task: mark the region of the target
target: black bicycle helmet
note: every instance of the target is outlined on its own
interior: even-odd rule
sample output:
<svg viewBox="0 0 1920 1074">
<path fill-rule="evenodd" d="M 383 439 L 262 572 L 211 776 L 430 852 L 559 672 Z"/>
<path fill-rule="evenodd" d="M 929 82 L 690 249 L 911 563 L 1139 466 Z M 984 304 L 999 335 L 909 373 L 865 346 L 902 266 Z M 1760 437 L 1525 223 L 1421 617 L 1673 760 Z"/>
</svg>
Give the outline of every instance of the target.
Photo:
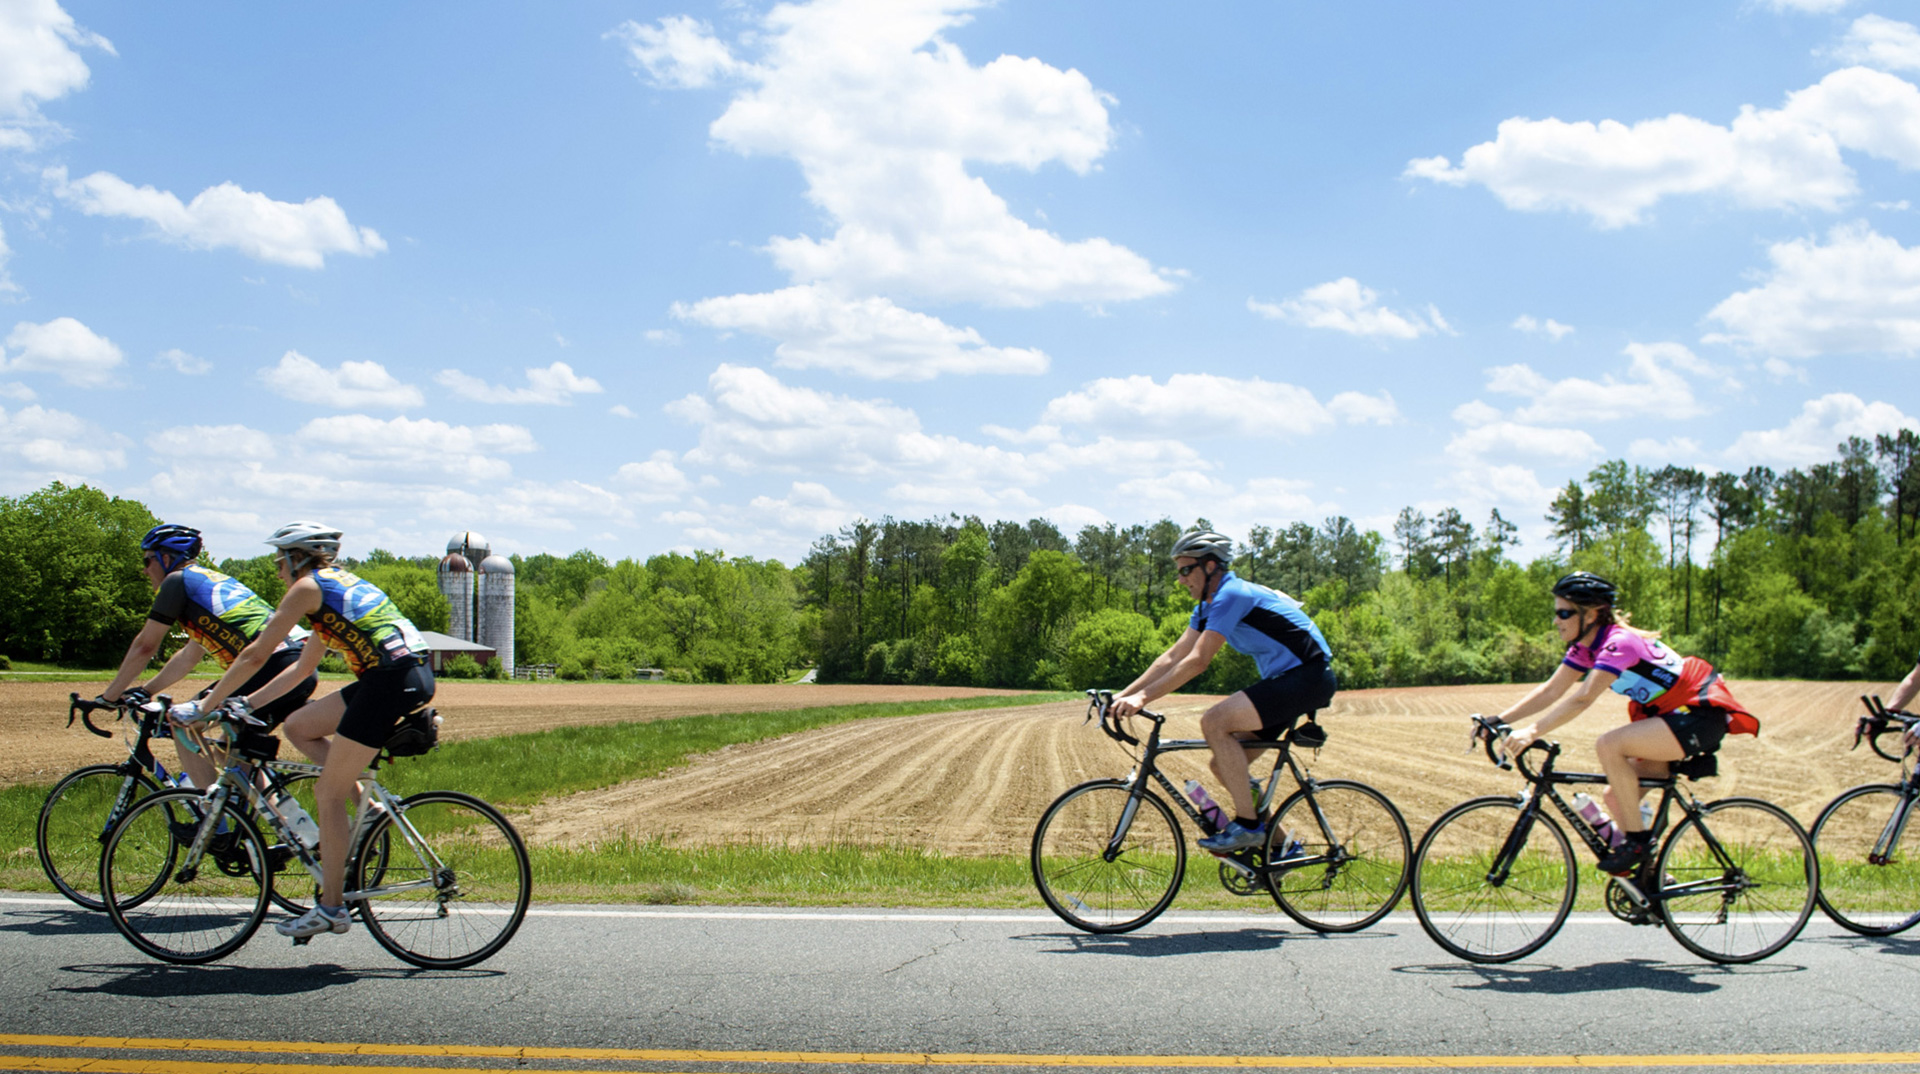
<svg viewBox="0 0 1920 1074">
<path fill-rule="evenodd" d="M 1182 534 L 1175 543 L 1171 551 L 1172 558 L 1190 557 L 1196 559 L 1212 558 L 1224 564 L 1230 564 L 1232 555 L 1232 540 L 1212 530 L 1195 529 Z"/>
<path fill-rule="evenodd" d="M 1591 606 L 1614 605 L 1619 592 L 1614 585 L 1601 577 L 1586 571 L 1576 571 L 1561 578 L 1553 587 L 1552 594 L 1580 606 Z"/>
<path fill-rule="evenodd" d="M 151 528 L 141 541 L 141 549 L 161 562 L 163 569 L 170 573 L 197 558 L 203 547 L 201 532 L 185 525 L 171 524 L 162 524 Z"/>
</svg>

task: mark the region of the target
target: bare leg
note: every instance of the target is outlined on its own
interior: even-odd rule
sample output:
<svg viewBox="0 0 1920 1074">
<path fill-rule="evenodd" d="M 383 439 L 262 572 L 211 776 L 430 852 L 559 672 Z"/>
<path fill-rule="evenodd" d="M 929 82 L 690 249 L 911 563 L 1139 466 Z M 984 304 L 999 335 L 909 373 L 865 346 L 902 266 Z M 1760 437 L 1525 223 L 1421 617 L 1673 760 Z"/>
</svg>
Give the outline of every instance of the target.
<svg viewBox="0 0 1920 1074">
<path fill-rule="evenodd" d="M 1663 774 L 1668 762 L 1684 760 L 1685 752 L 1664 720 L 1651 717 L 1607 732 L 1596 741 L 1596 752 L 1609 782 L 1605 797 L 1609 811 L 1616 825 L 1624 832 L 1639 832 L 1645 828 L 1639 810 L 1641 791 L 1639 780 L 1642 774 Z"/>
<path fill-rule="evenodd" d="M 1249 786 L 1248 756 L 1236 733 L 1256 733 L 1260 726 L 1260 715 L 1244 693 L 1237 693 L 1210 707 L 1201 719 L 1201 730 L 1212 751 L 1211 769 L 1230 795 L 1236 816 L 1252 817 L 1257 815 Z"/>
</svg>

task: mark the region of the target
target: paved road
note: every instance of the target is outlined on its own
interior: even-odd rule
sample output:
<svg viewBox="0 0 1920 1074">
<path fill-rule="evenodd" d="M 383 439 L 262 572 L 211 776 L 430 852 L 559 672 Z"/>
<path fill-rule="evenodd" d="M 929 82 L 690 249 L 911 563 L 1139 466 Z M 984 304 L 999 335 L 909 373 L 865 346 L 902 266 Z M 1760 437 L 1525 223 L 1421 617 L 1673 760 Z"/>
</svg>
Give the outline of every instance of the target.
<svg viewBox="0 0 1920 1074">
<path fill-rule="evenodd" d="M 1906 1053 L 1906 1070 L 1920 1066 L 1920 938 L 1866 941 L 1815 922 L 1801 941 L 1768 962 L 1741 968 L 1697 963 L 1661 931 L 1578 917 L 1537 958 L 1504 967 L 1473 967 L 1447 959 L 1407 916 L 1350 937 L 1315 937 L 1276 915 L 1171 915 L 1138 934 L 1089 937 L 1039 913 L 538 907 L 509 949 L 487 964 L 462 972 L 416 972 L 392 960 L 361 931 L 296 950 L 266 930 L 229 962 L 195 969 L 151 963 L 127 946 L 104 919 L 41 896 L 0 897 L 0 1057 L 42 1056 L 37 1069 L 82 1070 L 85 1055 L 125 1058 L 90 1070 L 215 1070 L 153 1061 L 215 1057 L 225 1052 L 54 1046 L 44 1036 L 371 1043 L 413 1046 L 371 1061 L 397 1065 L 431 1061 L 467 1068 L 742 1070 L 872 1068 L 875 1053 L 902 1053 L 892 1060 L 992 1067 L 1061 1065 L 1055 1056 L 1084 1056 L 1079 1065 L 1157 1065 L 1144 1057 L 1400 1057 L 1545 1057 L 1525 1066 L 1567 1063 L 1563 1057 Z M 315 1062 L 307 1050 L 261 1047 L 260 1064 Z M 692 1051 L 743 1053 L 717 1060 Z"/>
</svg>

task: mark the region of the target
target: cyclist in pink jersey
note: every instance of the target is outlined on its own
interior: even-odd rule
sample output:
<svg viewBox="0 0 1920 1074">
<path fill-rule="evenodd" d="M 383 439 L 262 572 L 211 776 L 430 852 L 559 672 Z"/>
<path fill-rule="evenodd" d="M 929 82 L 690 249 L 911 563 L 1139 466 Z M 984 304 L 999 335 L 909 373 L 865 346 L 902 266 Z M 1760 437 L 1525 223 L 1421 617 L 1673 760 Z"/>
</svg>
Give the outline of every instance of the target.
<svg viewBox="0 0 1920 1074">
<path fill-rule="evenodd" d="M 1897 687 L 1885 705 L 1889 710 L 1904 711 L 1920 692 L 1920 656 L 1917 656 L 1915 666 Z M 1917 725 L 1904 736 L 1904 744 L 1909 748 L 1920 746 L 1920 725 Z"/>
<path fill-rule="evenodd" d="M 1634 629 L 1614 606 L 1617 588 L 1598 576 L 1582 571 L 1564 576 L 1553 588 L 1557 632 L 1569 648 L 1558 671 L 1497 717 L 1505 724 L 1544 712 L 1530 726 L 1514 728 L 1507 744 L 1510 752 L 1526 748 L 1542 734 L 1577 717 L 1608 689 L 1628 697 L 1631 723 L 1600 735 L 1595 748 L 1608 779 L 1606 806 L 1627 840 L 1599 863 L 1603 871 L 1628 876 L 1648 860 L 1652 841 L 1639 810 L 1641 776 L 1666 777 L 1677 763 L 1682 774 L 1705 775 L 1715 772 L 1714 754 L 1726 733 L 1758 734 L 1758 721 L 1733 698 L 1712 666 L 1696 657 L 1682 657 L 1660 642 L 1658 633 Z"/>
</svg>

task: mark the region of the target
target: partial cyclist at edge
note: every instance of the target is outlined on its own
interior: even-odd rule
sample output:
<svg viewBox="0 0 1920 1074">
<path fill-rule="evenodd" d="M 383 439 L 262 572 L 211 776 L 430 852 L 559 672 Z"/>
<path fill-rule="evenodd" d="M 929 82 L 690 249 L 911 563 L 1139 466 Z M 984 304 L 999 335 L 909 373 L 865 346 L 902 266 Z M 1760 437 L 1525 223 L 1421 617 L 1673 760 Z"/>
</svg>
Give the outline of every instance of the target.
<svg viewBox="0 0 1920 1074">
<path fill-rule="evenodd" d="M 357 781 L 407 716 L 425 707 L 435 695 L 435 682 L 425 659 L 427 649 L 417 629 L 378 587 L 335 565 L 343 532 L 320 523 L 301 521 L 283 526 L 265 542 L 277 549 L 276 566 L 288 589 L 262 630 L 203 699 L 174 708 L 176 720 L 196 720 L 222 706 L 304 617 L 313 631 L 298 666 L 311 672 L 329 647 L 342 653 L 355 680 L 336 692 L 310 702 L 286 719 L 282 730 L 289 742 L 323 768 L 315 787 L 323 879 L 320 897 L 307 913 L 274 926 L 280 934 L 296 938 L 351 931 L 344 897 L 345 867 Z M 241 708 L 274 700 L 278 679 L 261 692 L 243 697 Z"/>
<path fill-rule="evenodd" d="M 224 670 L 230 668 L 242 652 L 259 637 L 274 608 L 242 582 L 197 562 L 205 547 L 199 530 L 179 524 L 160 524 L 142 538 L 143 572 L 157 594 L 144 625 L 132 641 L 115 678 L 97 697 L 98 702 L 142 701 L 164 692 L 189 675 L 204 656 L 211 655 Z M 255 707 L 253 714 L 271 730 L 306 702 L 318 683 L 311 669 L 295 674 L 303 648 L 300 640 L 277 639 L 253 673 L 237 689 L 248 694 L 263 691 L 283 675 L 290 676 L 278 691 L 262 694 L 274 700 Z M 198 788 L 210 786 L 217 775 L 212 765 L 185 741 L 176 741 L 182 769 Z M 132 685 L 157 654 L 170 630 L 177 624 L 190 640 L 142 687 Z"/>
<path fill-rule="evenodd" d="M 1909 706 L 1920 693 L 1920 655 L 1917 654 L 1915 666 L 1898 685 L 1885 703 L 1887 709 L 1896 712 L 1907 712 Z M 1920 725 L 1911 726 L 1903 737 L 1903 745 L 1908 749 L 1920 747 Z"/>
<path fill-rule="evenodd" d="M 1224 644 L 1254 659 L 1262 680 L 1211 706 L 1201 717 L 1201 730 L 1212 752 L 1211 770 L 1231 797 L 1235 816 L 1222 830 L 1197 842 L 1204 850 L 1223 853 L 1264 845 L 1266 818 L 1259 814 L 1249 781 L 1249 755 L 1241 743 L 1249 739 L 1275 740 L 1289 731 L 1299 718 L 1328 706 L 1337 688 L 1326 640 L 1299 603 L 1285 594 L 1240 578 L 1231 571 L 1232 541 L 1215 531 L 1196 529 L 1181 535 L 1171 553 L 1179 580 L 1198 603 L 1182 635 L 1113 701 L 1113 712 L 1128 717 L 1203 674 Z"/>
<path fill-rule="evenodd" d="M 1717 772 L 1717 751 L 1728 733 L 1758 735 L 1759 721 L 1736 701 L 1715 669 L 1699 657 L 1683 657 L 1661 643 L 1658 632 L 1632 627 L 1627 612 L 1617 609 L 1618 588 L 1597 575 L 1580 570 L 1562 577 L 1553 587 L 1555 626 L 1567 649 L 1562 664 L 1551 677 L 1496 717 L 1505 725 L 1546 710 L 1532 725 L 1514 728 L 1505 747 L 1510 754 L 1524 749 L 1545 733 L 1576 718 L 1608 690 L 1628 697 L 1630 723 L 1601 734 L 1594 747 L 1608 780 L 1605 806 L 1626 839 L 1598 863 L 1602 872 L 1630 876 L 1651 858 L 1653 843 L 1640 809 L 1640 777 L 1661 778 L 1674 774 L 1702 777 Z"/>
</svg>

